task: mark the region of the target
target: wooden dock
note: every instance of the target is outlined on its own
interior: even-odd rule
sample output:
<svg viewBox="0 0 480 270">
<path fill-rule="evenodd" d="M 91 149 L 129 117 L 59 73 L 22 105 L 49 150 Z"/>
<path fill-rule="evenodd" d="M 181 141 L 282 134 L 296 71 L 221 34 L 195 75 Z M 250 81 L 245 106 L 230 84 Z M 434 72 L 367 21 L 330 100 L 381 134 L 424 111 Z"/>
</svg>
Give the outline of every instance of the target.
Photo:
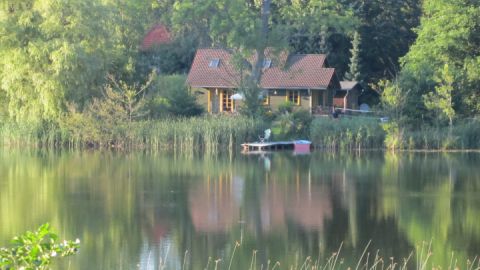
<svg viewBox="0 0 480 270">
<path fill-rule="evenodd" d="M 242 148 L 243 148 L 243 152 L 247 153 L 264 152 L 280 150 L 294 150 L 294 152 L 303 153 L 310 153 L 311 142 L 304 140 L 295 140 L 293 141 L 279 141 L 257 142 L 247 143 L 241 144 Z"/>
<path fill-rule="evenodd" d="M 276 141 L 274 142 L 259 142 L 245 143 L 241 145 L 243 149 L 244 152 L 267 151 L 286 150 L 294 150 L 296 141 Z"/>
</svg>

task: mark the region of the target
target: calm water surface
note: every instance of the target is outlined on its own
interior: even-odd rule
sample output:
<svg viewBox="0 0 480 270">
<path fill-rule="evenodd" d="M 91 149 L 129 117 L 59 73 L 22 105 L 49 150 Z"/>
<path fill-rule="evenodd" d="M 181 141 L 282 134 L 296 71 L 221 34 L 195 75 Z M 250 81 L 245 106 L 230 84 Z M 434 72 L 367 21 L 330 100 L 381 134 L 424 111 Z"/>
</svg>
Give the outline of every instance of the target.
<svg viewBox="0 0 480 270">
<path fill-rule="evenodd" d="M 453 253 L 460 266 L 480 253 L 480 153 L 446 154 L 401 154 L 369 153 L 358 155 L 337 155 L 322 153 L 300 156 L 284 153 L 261 156 L 191 157 L 142 153 L 82 152 L 23 152 L 1 150 L 0 158 L 0 245 L 6 245 L 13 236 L 49 221 L 62 237 L 70 239 L 81 238 L 81 253 L 59 265 L 57 269 L 158 269 L 159 265 L 166 264 L 168 269 L 204 269 L 210 257 L 214 260 L 221 257 L 217 269 L 227 269 L 236 241 L 242 245 L 235 252 L 231 269 L 248 269 L 255 249 L 257 265 L 280 261 L 282 270 L 309 256 L 326 260 L 342 245 L 340 262 L 345 266 L 355 266 L 366 244 L 371 240 L 370 253 L 378 252 L 389 261 L 392 256 L 396 260 L 406 257 L 424 241 L 431 242 L 432 263 L 448 268 Z M 216 265 L 212 260 L 210 270 Z"/>
</svg>

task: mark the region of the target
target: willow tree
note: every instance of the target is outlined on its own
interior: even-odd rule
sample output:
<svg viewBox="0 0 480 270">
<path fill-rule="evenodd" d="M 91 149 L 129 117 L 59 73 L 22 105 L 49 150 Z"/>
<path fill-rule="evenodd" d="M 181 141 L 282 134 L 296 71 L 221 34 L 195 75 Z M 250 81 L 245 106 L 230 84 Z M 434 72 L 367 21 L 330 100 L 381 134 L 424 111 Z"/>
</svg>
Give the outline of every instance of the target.
<svg viewBox="0 0 480 270">
<path fill-rule="evenodd" d="M 83 103 L 100 94 L 108 72 L 121 73 L 128 69 L 127 65 L 132 46 L 129 31 L 132 22 L 124 18 L 132 18 L 131 7 L 125 6 L 129 1 L 112 2 L 99 0 L 84 1 L 68 0 L 63 1 L 49 0 L 29 0 L 20 2 L 10 1 L 0 7 L 0 90 L 5 94 L 8 101 L 8 110 L 10 117 L 19 121 L 55 121 L 63 111 L 67 102 Z"/>
</svg>

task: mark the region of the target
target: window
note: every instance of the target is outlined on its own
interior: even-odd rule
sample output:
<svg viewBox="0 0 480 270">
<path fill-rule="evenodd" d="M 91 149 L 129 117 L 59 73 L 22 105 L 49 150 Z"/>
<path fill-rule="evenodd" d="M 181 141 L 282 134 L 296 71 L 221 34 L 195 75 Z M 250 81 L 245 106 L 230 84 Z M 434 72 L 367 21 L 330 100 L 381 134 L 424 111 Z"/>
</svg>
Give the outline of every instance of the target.
<svg viewBox="0 0 480 270">
<path fill-rule="evenodd" d="M 271 67 L 272 61 L 273 60 L 266 58 L 268 59 L 264 59 L 263 62 L 263 68 L 266 69 Z"/>
<path fill-rule="evenodd" d="M 210 68 L 218 68 L 220 61 L 220 59 L 216 58 L 212 59 L 211 58 L 209 65 Z"/>
<path fill-rule="evenodd" d="M 221 102 L 221 111 L 224 112 L 229 112 L 233 111 L 233 100 L 231 99 L 232 93 L 231 91 L 225 90 L 221 90 L 220 94 Z"/>
<path fill-rule="evenodd" d="M 300 91 L 298 90 L 287 90 L 287 93 L 286 100 L 291 102 L 296 105 L 300 105 Z"/>
</svg>

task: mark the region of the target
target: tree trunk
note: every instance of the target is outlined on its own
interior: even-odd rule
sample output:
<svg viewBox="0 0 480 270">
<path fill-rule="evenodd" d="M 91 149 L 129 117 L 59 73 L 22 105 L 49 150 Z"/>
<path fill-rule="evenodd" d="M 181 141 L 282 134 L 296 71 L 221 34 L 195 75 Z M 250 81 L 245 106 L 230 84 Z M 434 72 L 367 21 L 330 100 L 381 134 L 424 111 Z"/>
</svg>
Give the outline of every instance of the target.
<svg viewBox="0 0 480 270">
<path fill-rule="evenodd" d="M 261 35 L 259 38 L 260 41 L 256 49 L 256 61 L 253 68 L 252 73 L 252 83 L 258 86 L 260 82 L 263 64 L 265 57 L 265 50 L 267 46 L 267 43 L 269 31 L 269 24 L 268 26 L 270 16 L 270 12 L 271 0 L 262 0 L 261 16 L 261 20 L 262 24 L 261 31 Z"/>
<path fill-rule="evenodd" d="M 244 90 L 245 97 L 244 106 L 245 110 L 244 111 L 247 115 L 252 116 L 256 115 L 261 112 L 262 104 L 259 95 L 261 77 L 263 69 L 263 64 L 265 57 L 265 51 L 267 47 L 268 42 L 269 28 L 270 8 L 271 0 L 262 0 L 261 15 L 261 30 L 254 51 L 256 58 L 254 63 L 252 63 L 252 71 L 250 76 L 248 76 Z"/>
</svg>

